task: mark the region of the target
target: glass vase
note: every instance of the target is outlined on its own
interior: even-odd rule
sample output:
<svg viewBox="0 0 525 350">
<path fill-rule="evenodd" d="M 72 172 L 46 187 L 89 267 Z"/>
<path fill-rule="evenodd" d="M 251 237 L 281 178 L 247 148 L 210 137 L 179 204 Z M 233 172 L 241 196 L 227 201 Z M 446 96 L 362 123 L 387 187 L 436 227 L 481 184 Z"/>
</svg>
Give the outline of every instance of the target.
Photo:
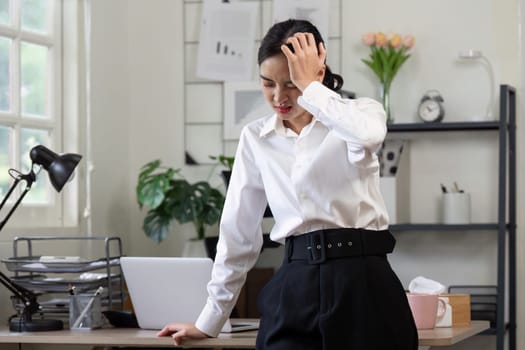
<svg viewBox="0 0 525 350">
<path fill-rule="evenodd" d="M 383 84 L 382 83 L 380 92 L 382 104 L 386 113 L 386 120 L 388 124 L 393 123 L 394 120 L 393 117 L 391 109 L 390 88 L 390 84 Z"/>
</svg>

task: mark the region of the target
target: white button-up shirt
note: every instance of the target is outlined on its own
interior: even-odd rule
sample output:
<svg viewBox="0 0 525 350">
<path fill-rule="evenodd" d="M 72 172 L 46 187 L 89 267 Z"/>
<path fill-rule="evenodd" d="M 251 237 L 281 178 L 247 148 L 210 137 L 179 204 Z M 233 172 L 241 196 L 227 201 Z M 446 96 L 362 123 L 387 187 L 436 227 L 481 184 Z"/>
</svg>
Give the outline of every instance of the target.
<svg viewBox="0 0 525 350">
<path fill-rule="evenodd" d="M 273 115 L 251 122 L 242 129 L 221 220 L 219 241 L 211 280 L 208 286 L 209 298 L 196 323 L 197 328 L 209 335 L 216 336 L 233 308 L 248 272 L 256 262 L 263 242 L 261 225 L 265 208 L 268 203 L 272 211 L 275 222 L 269 236 L 273 241 L 283 242 L 287 237 L 321 229 L 344 227 L 382 230 L 388 228 L 388 216 L 379 188 L 379 163 L 375 153 L 382 143 L 387 132 L 385 114 L 381 104 L 367 97 L 354 100 L 344 99 L 320 83 L 314 81 L 303 92 L 298 103 L 313 115 L 312 122 L 302 129 L 299 135 L 284 126 L 282 120 Z"/>
</svg>

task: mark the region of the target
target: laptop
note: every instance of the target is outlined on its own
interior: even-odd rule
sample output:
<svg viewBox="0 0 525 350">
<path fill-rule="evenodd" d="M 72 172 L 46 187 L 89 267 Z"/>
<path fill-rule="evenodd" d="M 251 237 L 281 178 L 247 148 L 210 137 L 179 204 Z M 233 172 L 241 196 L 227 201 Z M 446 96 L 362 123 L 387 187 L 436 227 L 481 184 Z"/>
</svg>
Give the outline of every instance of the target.
<svg viewBox="0 0 525 350">
<path fill-rule="evenodd" d="M 185 322 L 194 323 L 197 319 L 205 304 L 208 296 L 207 285 L 210 280 L 213 262 L 210 258 L 146 257 L 120 257 L 120 263 L 135 312 L 139 327 L 143 329 L 162 329 L 166 324 L 174 322 Z M 228 320 L 220 332 L 235 332 L 258 329 L 258 322 L 248 322 L 237 320 Z"/>
</svg>

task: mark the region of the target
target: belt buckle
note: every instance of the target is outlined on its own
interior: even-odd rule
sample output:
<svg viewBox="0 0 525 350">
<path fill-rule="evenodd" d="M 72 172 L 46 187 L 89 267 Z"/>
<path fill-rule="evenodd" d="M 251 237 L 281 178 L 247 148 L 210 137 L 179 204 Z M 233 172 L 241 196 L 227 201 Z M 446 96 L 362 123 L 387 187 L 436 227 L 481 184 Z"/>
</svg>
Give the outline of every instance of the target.
<svg viewBox="0 0 525 350">
<path fill-rule="evenodd" d="M 324 230 L 320 230 L 309 234 L 309 244 L 307 248 L 309 251 L 308 259 L 309 264 L 320 264 L 326 261 L 326 250 Z"/>
</svg>

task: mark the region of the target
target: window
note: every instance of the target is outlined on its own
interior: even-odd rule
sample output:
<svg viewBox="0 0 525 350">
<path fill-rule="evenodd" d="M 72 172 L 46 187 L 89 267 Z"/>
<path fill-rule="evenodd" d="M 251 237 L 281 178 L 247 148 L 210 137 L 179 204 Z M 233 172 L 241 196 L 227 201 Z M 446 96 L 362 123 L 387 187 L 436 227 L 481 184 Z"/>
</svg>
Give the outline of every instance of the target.
<svg viewBox="0 0 525 350">
<path fill-rule="evenodd" d="M 37 144 L 42 144 L 57 152 L 63 152 L 62 128 L 64 124 L 62 113 L 62 61 L 63 57 L 62 42 L 62 20 L 63 4 L 61 0 L 0 0 L 0 198 L 4 197 L 12 182 L 7 169 L 13 168 L 27 174 L 31 164 L 29 156 L 30 149 Z M 9 225 L 28 227 L 39 226 L 60 226 L 64 225 L 63 200 L 54 191 L 50 185 L 45 171 L 41 171 L 14 217 L 9 221 Z M 19 196 L 25 184 L 21 183 L 9 199 L 12 204 Z M 23 217 L 25 222 L 19 222 Z M 25 214 L 19 215 L 20 210 Z"/>
</svg>

